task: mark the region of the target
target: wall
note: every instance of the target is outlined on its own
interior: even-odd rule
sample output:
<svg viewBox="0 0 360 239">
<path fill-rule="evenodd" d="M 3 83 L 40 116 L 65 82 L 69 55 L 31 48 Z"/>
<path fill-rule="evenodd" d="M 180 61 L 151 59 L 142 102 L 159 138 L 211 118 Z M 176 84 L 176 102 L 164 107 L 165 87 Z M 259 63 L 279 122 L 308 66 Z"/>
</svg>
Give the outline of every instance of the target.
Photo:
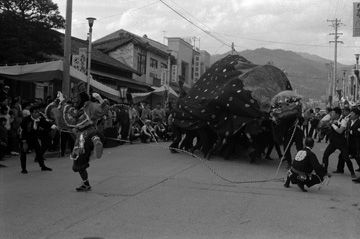
<svg viewBox="0 0 360 239">
<path fill-rule="evenodd" d="M 192 69 L 191 71 L 193 56 L 193 50 L 192 45 L 184 41 L 183 39 L 179 38 L 168 38 L 168 45 L 170 50 L 177 52 L 177 58 L 178 76 L 182 75 L 181 66 L 182 61 L 183 62 L 188 64 L 187 65 L 188 69 L 186 69 L 185 76 L 185 82 L 184 86 L 188 88 L 192 86 L 193 82 Z"/>
<path fill-rule="evenodd" d="M 109 56 L 121 62 L 123 62 L 131 66 L 136 69 L 135 62 L 136 64 L 136 59 L 134 59 L 134 45 L 131 43 L 117 49 L 114 51 L 109 53 Z"/>
</svg>

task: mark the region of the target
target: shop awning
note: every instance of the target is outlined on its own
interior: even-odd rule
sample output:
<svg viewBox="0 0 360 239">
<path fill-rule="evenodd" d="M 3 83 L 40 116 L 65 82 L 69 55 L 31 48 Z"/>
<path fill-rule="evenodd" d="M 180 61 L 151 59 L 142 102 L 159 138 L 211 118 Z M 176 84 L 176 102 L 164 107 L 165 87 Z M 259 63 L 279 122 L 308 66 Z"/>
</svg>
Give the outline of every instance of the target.
<svg viewBox="0 0 360 239">
<path fill-rule="evenodd" d="M 153 91 L 145 93 L 131 93 L 134 103 L 143 101 L 144 100 L 149 96 L 155 95 L 160 96 L 164 95 L 165 91 L 168 91 L 169 97 L 173 97 L 177 98 L 178 96 L 178 95 L 172 88 L 168 86 L 164 86 L 158 87 L 153 86 L 152 88 L 154 89 Z"/>
<path fill-rule="evenodd" d="M 62 80 L 63 62 L 60 60 L 54 61 L 41 63 L 21 65 L 7 66 L 0 66 L 0 75 L 10 79 L 27 82 L 46 82 L 56 80 Z M 120 102 L 120 95 L 119 91 L 103 84 L 91 78 L 90 81 L 90 85 L 97 91 L 107 97 L 117 102 Z M 79 80 L 87 83 L 87 76 L 83 73 L 74 68 L 75 67 L 70 66 L 70 75 L 72 80 Z"/>
</svg>

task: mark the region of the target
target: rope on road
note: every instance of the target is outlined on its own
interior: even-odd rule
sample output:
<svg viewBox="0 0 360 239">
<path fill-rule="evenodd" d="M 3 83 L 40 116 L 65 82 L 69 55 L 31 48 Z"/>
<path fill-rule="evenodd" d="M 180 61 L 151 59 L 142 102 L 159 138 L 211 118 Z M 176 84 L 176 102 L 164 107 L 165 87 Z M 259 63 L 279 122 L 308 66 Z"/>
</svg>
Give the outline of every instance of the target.
<svg viewBox="0 0 360 239">
<path fill-rule="evenodd" d="M 223 176 L 216 170 L 207 163 L 205 162 L 208 161 L 199 156 L 191 152 L 177 148 L 169 147 L 165 147 L 174 150 L 178 152 L 182 152 L 191 156 L 197 159 L 212 173 L 217 177 L 229 183 L 236 184 L 248 184 L 252 183 L 273 182 L 283 182 L 284 178 L 282 177 L 278 178 L 278 174 L 282 163 L 286 154 L 287 151 L 290 150 L 290 147 L 298 125 L 298 119 L 295 123 L 293 131 L 290 139 L 286 147 L 283 155 L 281 158 L 276 171 L 275 175 L 271 178 L 267 179 L 255 180 L 245 180 L 237 181 L 230 179 L 227 178 Z M 131 141 L 115 138 L 107 137 L 103 137 L 106 139 L 123 142 L 132 143 Z M 156 143 L 155 147 L 161 147 L 166 148 L 164 147 L 159 145 L 157 141 L 155 141 Z"/>
</svg>

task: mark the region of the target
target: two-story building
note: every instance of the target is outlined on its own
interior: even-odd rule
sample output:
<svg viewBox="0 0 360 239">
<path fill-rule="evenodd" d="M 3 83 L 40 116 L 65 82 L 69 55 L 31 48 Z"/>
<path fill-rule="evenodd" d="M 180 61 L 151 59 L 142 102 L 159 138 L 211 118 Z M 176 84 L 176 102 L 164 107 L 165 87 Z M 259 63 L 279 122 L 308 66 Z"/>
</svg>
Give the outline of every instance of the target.
<svg viewBox="0 0 360 239">
<path fill-rule="evenodd" d="M 122 29 L 101 38 L 94 42 L 93 46 L 104 53 L 117 60 L 123 62 L 137 70 L 140 74 L 140 76 L 134 75 L 133 77 L 138 81 L 146 83 L 158 87 L 164 84 L 166 82 L 160 82 L 166 79 L 170 68 L 171 60 L 171 56 L 166 45 L 160 43 L 149 38 L 145 35 L 141 37 Z"/>
</svg>

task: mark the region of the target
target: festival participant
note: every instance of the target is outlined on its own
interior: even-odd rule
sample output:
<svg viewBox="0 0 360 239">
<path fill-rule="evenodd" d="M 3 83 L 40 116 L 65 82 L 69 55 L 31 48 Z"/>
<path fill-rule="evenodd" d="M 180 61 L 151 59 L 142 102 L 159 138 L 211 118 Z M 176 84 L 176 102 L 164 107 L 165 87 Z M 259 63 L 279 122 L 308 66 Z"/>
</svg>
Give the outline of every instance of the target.
<svg viewBox="0 0 360 239">
<path fill-rule="evenodd" d="M 339 107 L 335 107 L 331 113 L 331 121 L 332 119 L 331 127 L 331 131 L 329 134 L 329 138 L 330 142 L 324 152 L 322 161 L 324 166 L 327 172 L 328 166 L 329 156 L 338 149 L 340 151 L 342 159 L 340 159 L 345 161 L 350 172 L 352 178 L 356 178 L 352 163 L 350 160 L 347 142 L 345 136 L 345 132 L 347 125 L 348 118 L 344 118 L 340 120 L 340 117 L 342 113 L 341 109 Z"/>
<path fill-rule="evenodd" d="M 42 171 L 52 171 L 52 169 L 45 166 L 44 159 L 44 153 L 46 152 L 48 145 L 48 137 L 50 129 L 54 129 L 57 127 L 47 121 L 40 113 L 41 105 L 35 105 L 30 108 L 30 115 L 24 118 L 20 126 L 21 130 L 20 152 L 21 170 L 22 168 L 21 174 L 27 174 L 28 172 L 26 168 L 26 154 L 28 150 L 29 146 L 35 150 L 35 161 L 37 161 Z"/>
<path fill-rule="evenodd" d="M 89 96 L 86 92 L 86 87 L 80 83 L 75 90 L 76 97 L 71 104 L 66 104 L 63 96 L 59 91 L 55 105 L 59 105 L 55 108 L 57 112 L 54 117 L 56 122 L 67 130 L 72 130 L 76 137 L 75 144 L 70 157 L 73 161 L 73 171 L 79 173 L 81 178 L 83 181 L 81 186 L 77 187 L 75 191 L 84 192 L 91 190 L 91 187 L 88 178 L 87 168 L 89 167 L 89 161 L 92 151 L 94 151 L 96 158 L 100 158 L 102 154 L 103 146 L 96 126 L 98 121 L 108 112 L 109 106 L 108 102 L 101 98 L 100 94 L 94 93 L 92 95 L 96 102 L 91 101 Z M 48 106 L 47 108 L 52 108 Z"/>
<path fill-rule="evenodd" d="M 73 159 L 73 171 L 79 173 L 81 178 L 83 181 L 81 185 L 75 189 L 80 192 L 92 190 L 89 183 L 87 169 L 89 166 L 89 162 L 92 150 L 94 150 L 96 158 L 100 158 L 102 154 L 103 146 L 96 127 L 98 120 L 107 112 L 109 105 L 107 101 L 102 99 L 100 95 L 96 93 L 93 93 L 93 98 L 99 102 L 92 102 L 86 92 L 82 90 L 78 95 L 75 103 L 75 107 L 68 105 L 64 107 L 63 115 L 66 124 L 70 127 L 74 129 L 76 136 L 75 146 L 70 157 Z"/>
<path fill-rule="evenodd" d="M 297 153 L 294 160 L 293 159 L 292 165 L 288 173 L 286 181 L 284 185 L 286 188 L 290 187 L 290 182 L 297 185 L 304 193 L 308 191 L 304 188 L 305 184 L 309 189 L 312 186 L 323 182 L 326 172 L 325 168 L 320 165 L 316 156 L 312 151 L 314 144 L 314 140 L 310 137 L 305 138 L 305 148 Z M 315 174 L 312 172 L 315 171 Z"/>
<path fill-rule="evenodd" d="M 359 167 L 356 171 L 360 171 L 360 118 L 359 120 L 360 115 L 360 111 L 358 108 L 354 108 L 351 110 L 350 117 L 350 121 L 348 125 L 348 137 L 349 153 L 351 158 L 355 158 L 356 161 Z M 344 166 L 344 161 L 341 161 L 342 165 L 339 165 L 339 169 L 343 170 Z"/>
<path fill-rule="evenodd" d="M 326 113 L 321 119 L 318 126 L 319 135 L 318 136 L 318 141 L 316 142 L 320 143 L 321 142 L 324 137 L 325 139 L 325 143 L 327 143 L 328 142 L 329 134 L 331 131 L 330 123 L 331 117 L 330 112 L 331 114 L 332 109 L 329 107 L 326 108 Z"/>
</svg>

